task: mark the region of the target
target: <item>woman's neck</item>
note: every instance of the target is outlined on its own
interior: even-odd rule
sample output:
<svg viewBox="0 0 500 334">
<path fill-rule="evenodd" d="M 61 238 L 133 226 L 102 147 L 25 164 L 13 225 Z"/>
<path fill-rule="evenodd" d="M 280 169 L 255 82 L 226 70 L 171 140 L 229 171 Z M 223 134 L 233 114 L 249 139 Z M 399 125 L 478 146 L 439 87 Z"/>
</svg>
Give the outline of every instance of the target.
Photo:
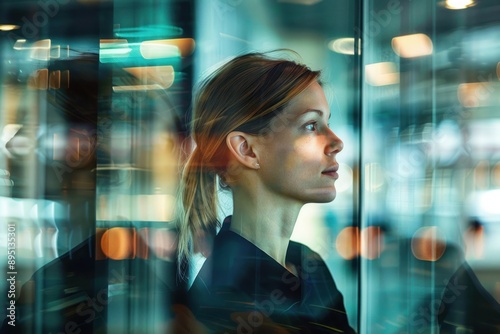
<svg viewBox="0 0 500 334">
<path fill-rule="evenodd" d="M 233 197 L 234 207 L 230 230 L 242 236 L 274 259 L 284 267 L 286 267 L 286 254 L 295 223 L 301 208 L 303 204 L 295 203 L 277 198 L 266 198 L 266 196 L 246 196 L 244 194 L 233 191 Z"/>
</svg>

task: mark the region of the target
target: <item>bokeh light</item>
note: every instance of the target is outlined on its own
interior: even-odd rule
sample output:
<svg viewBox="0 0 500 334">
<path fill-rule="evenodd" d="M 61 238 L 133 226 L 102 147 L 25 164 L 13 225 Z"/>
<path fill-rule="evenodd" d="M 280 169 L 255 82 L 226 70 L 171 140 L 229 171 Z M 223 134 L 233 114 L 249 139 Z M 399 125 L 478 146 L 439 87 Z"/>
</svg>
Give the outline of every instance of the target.
<svg viewBox="0 0 500 334">
<path fill-rule="evenodd" d="M 379 258 L 382 252 L 384 247 L 383 242 L 383 233 L 380 227 L 376 226 L 369 226 L 362 229 L 360 235 L 360 255 L 366 259 L 373 260 Z"/>
<path fill-rule="evenodd" d="M 414 234 L 411 241 L 411 246 L 412 252 L 415 257 L 420 260 L 427 261 L 436 261 L 440 259 L 443 255 L 446 249 L 446 242 L 445 238 L 441 229 L 436 226 L 432 226 L 428 227 L 423 227 L 417 230 Z"/>
<path fill-rule="evenodd" d="M 359 255 L 359 241 L 360 243 L 359 236 L 359 229 L 356 227 L 347 227 L 342 229 L 338 235 L 335 242 L 335 246 L 338 253 L 341 257 L 347 260 L 351 260 L 355 258 Z"/>
<path fill-rule="evenodd" d="M 109 258 L 113 260 L 118 260 L 131 259 L 135 258 L 136 254 L 136 233 L 135 229 L 131 228 L 114 227 L 109 229 L 103 233 L 101 240 L 101 247 L 104 254 Z"/>
<path fill-rule="evenodd" d="M 399 56 L 403 58 L 413 58 L 425 56 L 432 54 L 433 50 L 433 44 L 431 39 L 427 35 L 419 33 L 420 34 L 414 34 L 395 37 L 392 40 L 392 47 L 395 53 Z"/>
</svg>

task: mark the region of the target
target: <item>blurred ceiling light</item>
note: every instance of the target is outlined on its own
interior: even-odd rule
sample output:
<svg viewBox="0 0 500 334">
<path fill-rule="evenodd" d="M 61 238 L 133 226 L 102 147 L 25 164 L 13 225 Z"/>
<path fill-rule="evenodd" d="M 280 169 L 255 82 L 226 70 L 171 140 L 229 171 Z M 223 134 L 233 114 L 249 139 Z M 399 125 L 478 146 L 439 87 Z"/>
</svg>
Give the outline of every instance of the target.
<svg viewBox="0 0 500 334">
<path fill-rule="evenodd" d="M 395 37 L 392 40 L 392 47 L 395 53 L 399 56 L 403 58 L 412 58 L 424 56 L 432 54 L 433 50 L 433 44 L 431 39 L 427 35 L 423 34 L 410 34 L 412 35 L 407 35 Z"/>
<path fill-rule="evenodd" d="M 174 83 L 175 74 L 173 66 L 146 66 L 144 67 L 134 67 L 124 68 L 124 70 L 131 74 L 140 80 L 144 84 L 157 84 L 166 89 L 170 87 Z"/>
<path fill-rule="evenodd" d="M 353 38 L 340 38 L 330 41 L 328 44 L 328 48 L 333 51 L 340 54 L 353 55 L 355 54 L 355 39 Z M 358 50 L 357 54 L 361 53 L 360 45 L 362 40 L 358 39 Z"/>
<path fill-rule="evenodd" d="M 181 38 L 177 39 L 173 39 L 155 40 L 145 41 L 140 44 L 140 51 L 143 58 L 148 59 L 168 58 L 175 57 L 185 57 L 190 55 L 194 51 L 195 43 L 194 39 L 190 38 Z"/>
<path fill-rule="evenodd" d="M 318 3 L 322 1 L 323 0 L 278 0 L 278 2 L 283 3 L 289 3 L 303 5 L 313 5 Z"/>
<path fill-rule="evenodd" d="M 51 40 L 49 39 L 43 39 L 45 40 L 40 40 L 33 43 L 30 48 L 31 52 L 30 56 L 32 59 L 41 60 L 50 60 Z"/>
<path fill-rule="evenodd" d="M 398 84 L 400 80 L 400 75 L 398 71 L 395 63 L 391 62 L 383 62 L 379 63 L 369 64 L 365 66 L 365 79 L 367 83 L 373 86 L 382 86 L 387 85 Z"/>
<path fill-rule="evenodd" d="M 476 82 L 474 83 L 464 83 L 459 85 L 457 91 L 458 99 L 461 105 L 468 108 L 479 107 L 491 106 L 497 104 L 493 101 L 498 97 L 498 90 L 492 83 L 486 82 Z"/>
<path fill-rule="evenodd" d="M 468 8 L 473 6 L 476 4 L 474 0 L 446 0 L 442 2 L 439 4 L 443 6 L 446 8 L 456 10 Z"/>
<path fill-rule="evenodd" d="M 436 226 L 429 227 L 423 227 L 417 230 L 413 236 L 411 242 L 411 246 L 412 252 L 415 257 L 420 260 L 426 261 L 430 261 L 434 262 L 440 259 L 444 253 L 446 249 L 446 242 L 441 230 Z"/>
<path fill-rule="evenodd" d="M 0 27 L 0 31 L 10 31 L 15 30 L 20 28 L 21 27 L 17 25 L 7 24 L 1 24 Z"/>
</svg>

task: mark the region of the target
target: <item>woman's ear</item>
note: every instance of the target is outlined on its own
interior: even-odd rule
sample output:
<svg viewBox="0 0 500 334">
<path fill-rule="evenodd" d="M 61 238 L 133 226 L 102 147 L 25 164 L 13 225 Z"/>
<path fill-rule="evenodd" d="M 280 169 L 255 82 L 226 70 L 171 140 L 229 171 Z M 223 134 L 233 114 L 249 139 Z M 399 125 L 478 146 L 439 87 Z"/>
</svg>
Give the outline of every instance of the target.
<svg viewBox="0 0 500 334">
<path fill-rule="evenodd" d="M 253 169 L 259 169 L 260 167 L 258 158 L 255 149 L 254 145 L 252 145 L 254 137 L 246 133 L 238 131 L 232 131 L 226 138 L 226 143 L 233 158 L 237 160 L 242 164 L 247 167 Z"/>
</svg>

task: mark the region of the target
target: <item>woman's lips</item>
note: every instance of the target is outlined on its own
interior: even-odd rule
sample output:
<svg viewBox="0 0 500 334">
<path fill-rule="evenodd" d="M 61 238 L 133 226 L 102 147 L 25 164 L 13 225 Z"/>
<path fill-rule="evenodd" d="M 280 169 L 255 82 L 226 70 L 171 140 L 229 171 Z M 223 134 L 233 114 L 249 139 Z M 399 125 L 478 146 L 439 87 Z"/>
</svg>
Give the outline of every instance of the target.
<svg viewBox="0 0 500 334">
<path fill-rule="evenodd" d="M 323 175 L 331 177 L 337 179 L 339 176 L 337 172 L 338 170 L 338 165 L 336 165 L 332 167 L 327 169 L 322 172 Z"/>
</svg>

